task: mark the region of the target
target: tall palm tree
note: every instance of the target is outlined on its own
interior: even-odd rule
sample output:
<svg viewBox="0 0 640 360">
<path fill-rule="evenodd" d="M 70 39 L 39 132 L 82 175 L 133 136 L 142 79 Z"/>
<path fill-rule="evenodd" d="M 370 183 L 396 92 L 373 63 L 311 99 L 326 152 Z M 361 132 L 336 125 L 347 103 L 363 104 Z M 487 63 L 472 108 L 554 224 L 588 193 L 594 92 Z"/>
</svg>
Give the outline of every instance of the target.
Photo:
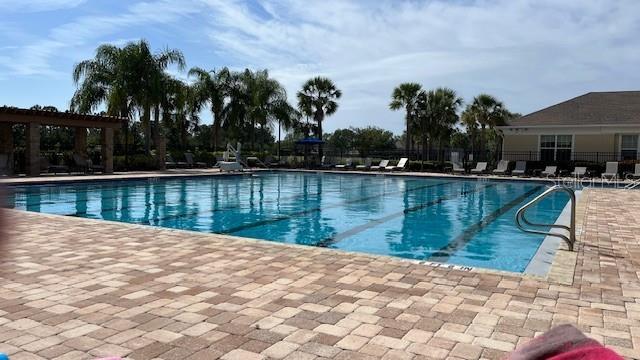
<svg viewBox="0 0 640 360">
<path fill-rule="evenodd" d="M 211 146 L 214 151 L 218 148 L 220 133 L 223 121 L 223 113 L 226 99 L 228 96 L 228 82 L 231 74 L 228 68 L 225 67 L 217 71 L 216 70 L 206 71 L 197 67 L 195 67 L 189 70 L 189 76 L 195 76 L 196 80 L 194 86 L 196 105 L 200 107 L 207 103 L 213 116 L 213 128 L 211 140 Z"/>
<path fill-rule="evenodd" d="M 169 78 L 167 84 L 165 98 L 162 103 L 163 116 L 162 117 L 164 128 L 169 129 L 175 129 L 178 135 L 179 144 L 182 149 L 186 149 L 187 145 L 189 132 L 197 128 L 199 121 L 199 114 L 200 108 L 197 103 L 195 88 L 177 79 Z"/>
<path fill-rule="evenodd" d="M 506 109 L 503 103 L 493 96 L 486 94 L 480 94 L 473 99 L 472 103 L 468 105 L 463 116 L 465 123 L 470 124 L 480 129 L 479 147 L 481 156 L 484 154 L 487 137 L 487 128 L 492 131 L 497 126 L 504 125 L 511 114 Z"/>
<path fill-rule="evenodd" d="M 338 108 L 337 100 L 342 96 L 342 92 L 338 89 L 331 79 L 319 76 L 310 79 L 304 83 L 301 90 L 297 93 L 298 103 L 298 107 L 303 115 L 312 116 L 317 125 L 317 136 L 319 140 L 322 140 L 323 133 L 322 126 L 323 121 L 326 116 L 334 114 Z M 322 157 L 323 153 L 323 148 L 321 143 L 319 150 L 319 156 Z"/>
<path fill-rule="evenodd" d="M 159 128 L 160 104 L 164 96 L 165 88 L 166 70 L 170 65 L 175 64 L 182 71 L 186 64 L 183 53 L 176 49 L 167 49 L 153 54 L 148 43 L 144 39 L 137 42 L 131 42 L 125 45 L 123 50 L 127 55 L 128 62 L 127 66 L 129 71 L 134 74 L 131 79 L 135 90 L 133 97 L 138 111 L 142 114 L 141 119 L 145 135 L 145 152 L 149 154 L 152 133 L 151 116 L 152 108 L 155 112 L 155 136 L 158 136 Z"/>
<path fill-rule="evenodd" d="M 447 88 L 438 88 L 434 90 L 421 91 L 418 96 L 415 106 L 415 119 L 414 123 L 421 137 L 423 153 L 422 157 L 424 160 L 428 144 L 430 146 L 433 141 L 437 141 L 440 150 L 442 140 L 448 136 L 459 119 L 458 115 L 458 111 L 463 102 L 462 98 L 458 97 L 454 90 Z"/>
<path fill-rule="evenodd" d="M 405 155 L 408 155 L 411 149 L 411 140 L 412 136 L 411 127 L 415 117 L 415 106 L 422 89 L 421 85 L 417 83 L 402 83 L 394 89 L 391 95 L 392 99 L 389 105 L 391 110 L 397 110 L 404 108 L 406 113 L 405 116 L 406 131 L 405 138 Z"/>
</svg>

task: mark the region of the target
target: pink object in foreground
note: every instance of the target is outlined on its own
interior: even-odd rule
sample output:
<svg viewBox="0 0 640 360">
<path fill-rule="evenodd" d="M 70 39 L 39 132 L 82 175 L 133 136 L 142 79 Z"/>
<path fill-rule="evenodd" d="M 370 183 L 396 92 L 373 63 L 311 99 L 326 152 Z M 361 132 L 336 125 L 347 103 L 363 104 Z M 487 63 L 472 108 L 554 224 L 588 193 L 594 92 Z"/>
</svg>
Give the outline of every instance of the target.
<svg viewBox="0 0 640 360">
<path fill-rule="evenodd" d="M 587 337 L 579 330 L 573 326 L 568 324 L 558 326 L 535 338 L 509 355 L 508 360 L 616 360 L 624 359 L 618 355 L 613 351 L 606 348 L 596 341 Z"/>
</svg>

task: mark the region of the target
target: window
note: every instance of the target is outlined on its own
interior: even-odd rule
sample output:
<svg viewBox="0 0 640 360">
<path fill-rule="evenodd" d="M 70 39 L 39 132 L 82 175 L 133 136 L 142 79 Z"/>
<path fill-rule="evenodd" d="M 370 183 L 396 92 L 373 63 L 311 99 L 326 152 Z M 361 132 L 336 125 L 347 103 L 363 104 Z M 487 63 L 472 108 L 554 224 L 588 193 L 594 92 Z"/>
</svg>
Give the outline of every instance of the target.
<svg viewBox="0 0 640 360">
<path fill-rule="evenodd" d="M 621 156 L 622 160 L 636 160 L 638 152 L 638 135 L 621 135 L 621 145 L 620 143 L 621 151 Z"/>
<path fill-rule="evenodd" d="M 573 138 L 572 135 L 540 135 L 540 160 L 549 162 L 554 161 L 567 161 L 571 160 L 572 142 Z"/>
</svg>

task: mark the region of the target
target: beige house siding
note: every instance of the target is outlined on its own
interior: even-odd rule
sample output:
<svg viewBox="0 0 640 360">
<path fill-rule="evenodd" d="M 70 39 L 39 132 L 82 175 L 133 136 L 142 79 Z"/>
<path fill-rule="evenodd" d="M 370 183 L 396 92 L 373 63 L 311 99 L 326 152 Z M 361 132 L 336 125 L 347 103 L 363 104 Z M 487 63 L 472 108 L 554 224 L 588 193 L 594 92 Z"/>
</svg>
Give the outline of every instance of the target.
<svg viewBox="0 0 640 360">
<path fill-rule="evenodd" d="M 595 153 L 613 153 L 618 151 L 618 136 L 615 134 L 581 134 L 579 135 L 574 135 L 574 141 L 573 148 L 574 160 L 593 160 Z M 503 158 L 507 160 L 512 160 L 535 159 L 539 150 L 539 135 L 505 135 L 503 145 L 504 154 Z M 531 157 L 527 156 L 527 153 L 532 153 Z"/>
<path fill-rule="evenodd" d="M 506 152 L 527 152 L 531 151 L 536 152 L 538 151 L 538 135 L 505 135 L 503 143 L 503 150 Z"/>
</svg>

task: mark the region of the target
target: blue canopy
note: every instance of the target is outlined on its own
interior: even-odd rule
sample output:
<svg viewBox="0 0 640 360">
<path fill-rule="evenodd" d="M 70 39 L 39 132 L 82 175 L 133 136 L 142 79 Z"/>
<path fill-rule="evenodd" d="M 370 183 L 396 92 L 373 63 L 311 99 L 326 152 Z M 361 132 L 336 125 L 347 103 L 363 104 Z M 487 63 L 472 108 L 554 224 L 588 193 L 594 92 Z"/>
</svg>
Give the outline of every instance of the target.
<svg viewBox="0 0 640 360">
<path fill-rule="evenodd" d="M 326 143 L 324 141 L 317 138 L 307 138 L 303 139 L 296 141 L 296 144 L 303 145 L 313 145 L 322 144 Z"/>
</svg>

